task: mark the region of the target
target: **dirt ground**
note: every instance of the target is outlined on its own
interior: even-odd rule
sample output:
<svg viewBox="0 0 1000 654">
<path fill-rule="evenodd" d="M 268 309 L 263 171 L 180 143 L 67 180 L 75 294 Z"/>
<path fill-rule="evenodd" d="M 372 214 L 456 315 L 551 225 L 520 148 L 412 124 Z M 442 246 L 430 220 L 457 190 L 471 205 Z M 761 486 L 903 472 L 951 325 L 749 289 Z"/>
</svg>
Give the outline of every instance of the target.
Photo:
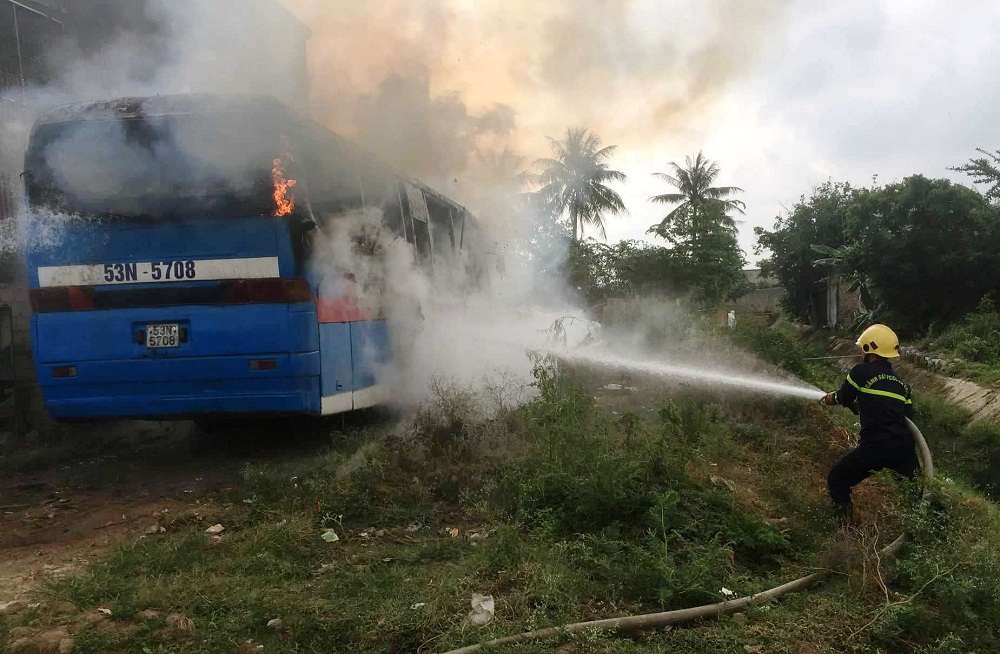
<svg viewBox="0 0 1000 654">
<path fill-rule="evenodd" d="M 146 423 L 130 422 L 102 427 L 113 431 L 107 453 L 58 463 L 43 470 L 0 476 L 0 610 L 16 600 L 26 600 L 49 579 L 64 577 L 106 556 L 113 546 L 144 538 L 148 532 L 180 515 L 197 519 L 212 516 L 211 497 L 237 480 L 244 465 L 249 461 L 272 460 L 311 453 L 331 444 L 331 425 L 266 424 L 209 436 L 188 423 Z M 70 427 L 66 438 L 89 438 L 96 427 Z M 359 420 L 371 422 L 377 418 L 361 416 Z"/>
</svg>

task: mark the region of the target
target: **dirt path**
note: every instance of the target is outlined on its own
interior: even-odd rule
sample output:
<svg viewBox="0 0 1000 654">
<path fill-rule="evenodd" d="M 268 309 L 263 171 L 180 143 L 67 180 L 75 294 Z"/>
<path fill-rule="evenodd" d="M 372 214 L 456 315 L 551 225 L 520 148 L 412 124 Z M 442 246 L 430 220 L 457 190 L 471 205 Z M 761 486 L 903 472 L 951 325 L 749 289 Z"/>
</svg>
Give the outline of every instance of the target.
<svg viewBox="0 0 1000 654">
<path fill-rule="evenodd" d="M 17 600 L 25 600 L 48 579 L 64 577 L 106 556 L 114 546 L 144 538 L 149 530 L 182 514 L 198 518 L 211 513 L 208 503 L 215 492 L 224 490 L 237 479 L 247 461 L 274 460 L 311 453 L 330 444 L 330 430 L 285 423 L 278 426 L 266 424 L 228 438 L 213 440 L 187 423 L 122 423 L 108 427 L 114 434 L 101 434 L 101 454 L 63 462 L 45 470 L 0 477 L 0 609 Z M 68 437 L 85 439 L 94 436 L 83 429 L 71 430 Z"/>
<path fill-rule="evenodd" d="M 144 455 L 138 458 L 109 459 L 104 457 L 34 474 L 16 475 L 0 480 L 0 605 L 25 597 L 47 579 L 64 576 L 104 556 L 111 546 L 141 538 L 164 515 L 175 514 L 201 501 L 207 491 L 224 483 L 238 473 L 238 468 L 231 465 L 220 468 L 217 461 L 173 460 L 160 464 Z M 175 449 L 184 445 L 177 441 Z"/>
<path fill-rule="evenodd" d="M 114 499 L 107 491 L 90 492 L 53 485 L 45 487 L 49 496 L 44 500 L 24 503 L 4 507 L 0 537 L 0 605 L 26 597 L 47 579 L 63 577 L 101 558 L 111 546 L 142 537 L 144 530 L 156 520 L 155 516 L 164 511 L 176 511 L 182 504 L 174 500 L 153 495 L 129 500 Z M 5 491 L 4 498 L 11 499 L 11 495 Z"/>
</svg>

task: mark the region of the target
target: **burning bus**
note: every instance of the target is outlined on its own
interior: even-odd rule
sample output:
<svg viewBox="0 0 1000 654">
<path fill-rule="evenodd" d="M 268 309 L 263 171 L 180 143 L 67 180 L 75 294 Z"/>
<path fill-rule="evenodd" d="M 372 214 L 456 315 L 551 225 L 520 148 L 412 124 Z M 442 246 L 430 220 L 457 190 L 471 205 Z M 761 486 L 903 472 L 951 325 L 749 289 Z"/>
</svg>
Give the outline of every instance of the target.
<svg viewBox="0 0 1000 654">
<path fill-rule="evenodd" d="M 316 244 L 351 215 L 378 216 L 375 228 L 411 249 L 423 263 L 461 259 L 473 221 L 461 205 L 398 173 L 349 142 L 266 97 L 185 95 L 117 100 L 64 107 L 42 116 L 33 127 L 24 166 L 28 205 L 26 258 L 33 316 L 31 326 L 36 371 L 49 413 L 56 419 L 189 418 L 278 413 L 332 414 L 379 404 L 387 394 L 379 374 L 391 363 L 390 332 L 383 309 L 358 297 L 358 282 L 349 271 L 342 274 L 349 283 L 335 284 Z M 362 257 L 376 257 L 376 247 L 355 247 Z"/>
</svg>

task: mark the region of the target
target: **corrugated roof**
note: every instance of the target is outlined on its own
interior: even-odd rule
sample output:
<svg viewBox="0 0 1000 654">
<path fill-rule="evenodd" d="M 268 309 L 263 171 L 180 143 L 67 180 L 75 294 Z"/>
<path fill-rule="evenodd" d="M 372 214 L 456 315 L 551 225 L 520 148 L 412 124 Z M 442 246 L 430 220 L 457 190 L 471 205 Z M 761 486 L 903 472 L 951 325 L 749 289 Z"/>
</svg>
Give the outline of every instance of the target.
<svg viewBox="0 0 1000 654">
<path fill-rule="evenodd" d="M 61 3 L 51 0 L 0 0 L 7 4 L 16 5 L 34 12 L 42 14 L 56 21 L 61 21 L 62 17 L 65 12 Z"/>
<path fill-rule="evenodd" d="M 98 120 L 112 118 L 129 118 L 134 117 L 211 112 L 243 111 L 266 112 L 279 112 L 292 115 L 292 111 L 273 97 L 260 95 L 183 94 L 142 97 L 127 97 L 95 102 L 76 103 L 55 108 L 44 113 L 38 120 L 38 124 L 65 122 L 73 120 Z"/>
</svg>

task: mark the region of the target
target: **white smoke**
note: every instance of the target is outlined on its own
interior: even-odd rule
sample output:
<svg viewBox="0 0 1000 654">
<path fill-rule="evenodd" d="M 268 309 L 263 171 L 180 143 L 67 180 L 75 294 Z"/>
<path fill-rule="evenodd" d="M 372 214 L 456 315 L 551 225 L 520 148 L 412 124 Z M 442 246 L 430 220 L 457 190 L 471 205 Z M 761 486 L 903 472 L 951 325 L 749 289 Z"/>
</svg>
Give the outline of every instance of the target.
<svg viewBox="0 0 1000 654">
<path fill-rule="evenodd" d="M 378 371 L 379 382 L 391 388 L 392 403 L 402 407 L 416 407 L 434 396 L 435 388 L 443 383 L 491 393 L 494 401 L 512 405 L 533 397 L 530 351 L 544 351 L 553 346 L 551 325 L 568 311 L 579 313 L 577 309 L 532 301 L 534 296 L 551 297 L 558 282 L 553 281 L 550 293 L 539 293 L 540 281 L 525 279 L 531 274 L 525 260 L 508 262 L 519 274 L 507 276 L 497 272 L 499 258 L 474 245 L 463 252 L 451 253 L 447 245 L 438 249 L 431 262 L 419 259 L 413 246 L 382 224 L 382 212 L 370 209 L 348 212 L 332 217 L 313 239 L 312 274 L 320 280 L 320 298 L 348 298 L 366 313 L 384 317 L 389 327 L 394 357 L 391 366 Z M 473 274 L 478 265 L 489 269 L 489 274 Z M 571 327 L 569 341 L 580 340 Z"/>
</svg>

